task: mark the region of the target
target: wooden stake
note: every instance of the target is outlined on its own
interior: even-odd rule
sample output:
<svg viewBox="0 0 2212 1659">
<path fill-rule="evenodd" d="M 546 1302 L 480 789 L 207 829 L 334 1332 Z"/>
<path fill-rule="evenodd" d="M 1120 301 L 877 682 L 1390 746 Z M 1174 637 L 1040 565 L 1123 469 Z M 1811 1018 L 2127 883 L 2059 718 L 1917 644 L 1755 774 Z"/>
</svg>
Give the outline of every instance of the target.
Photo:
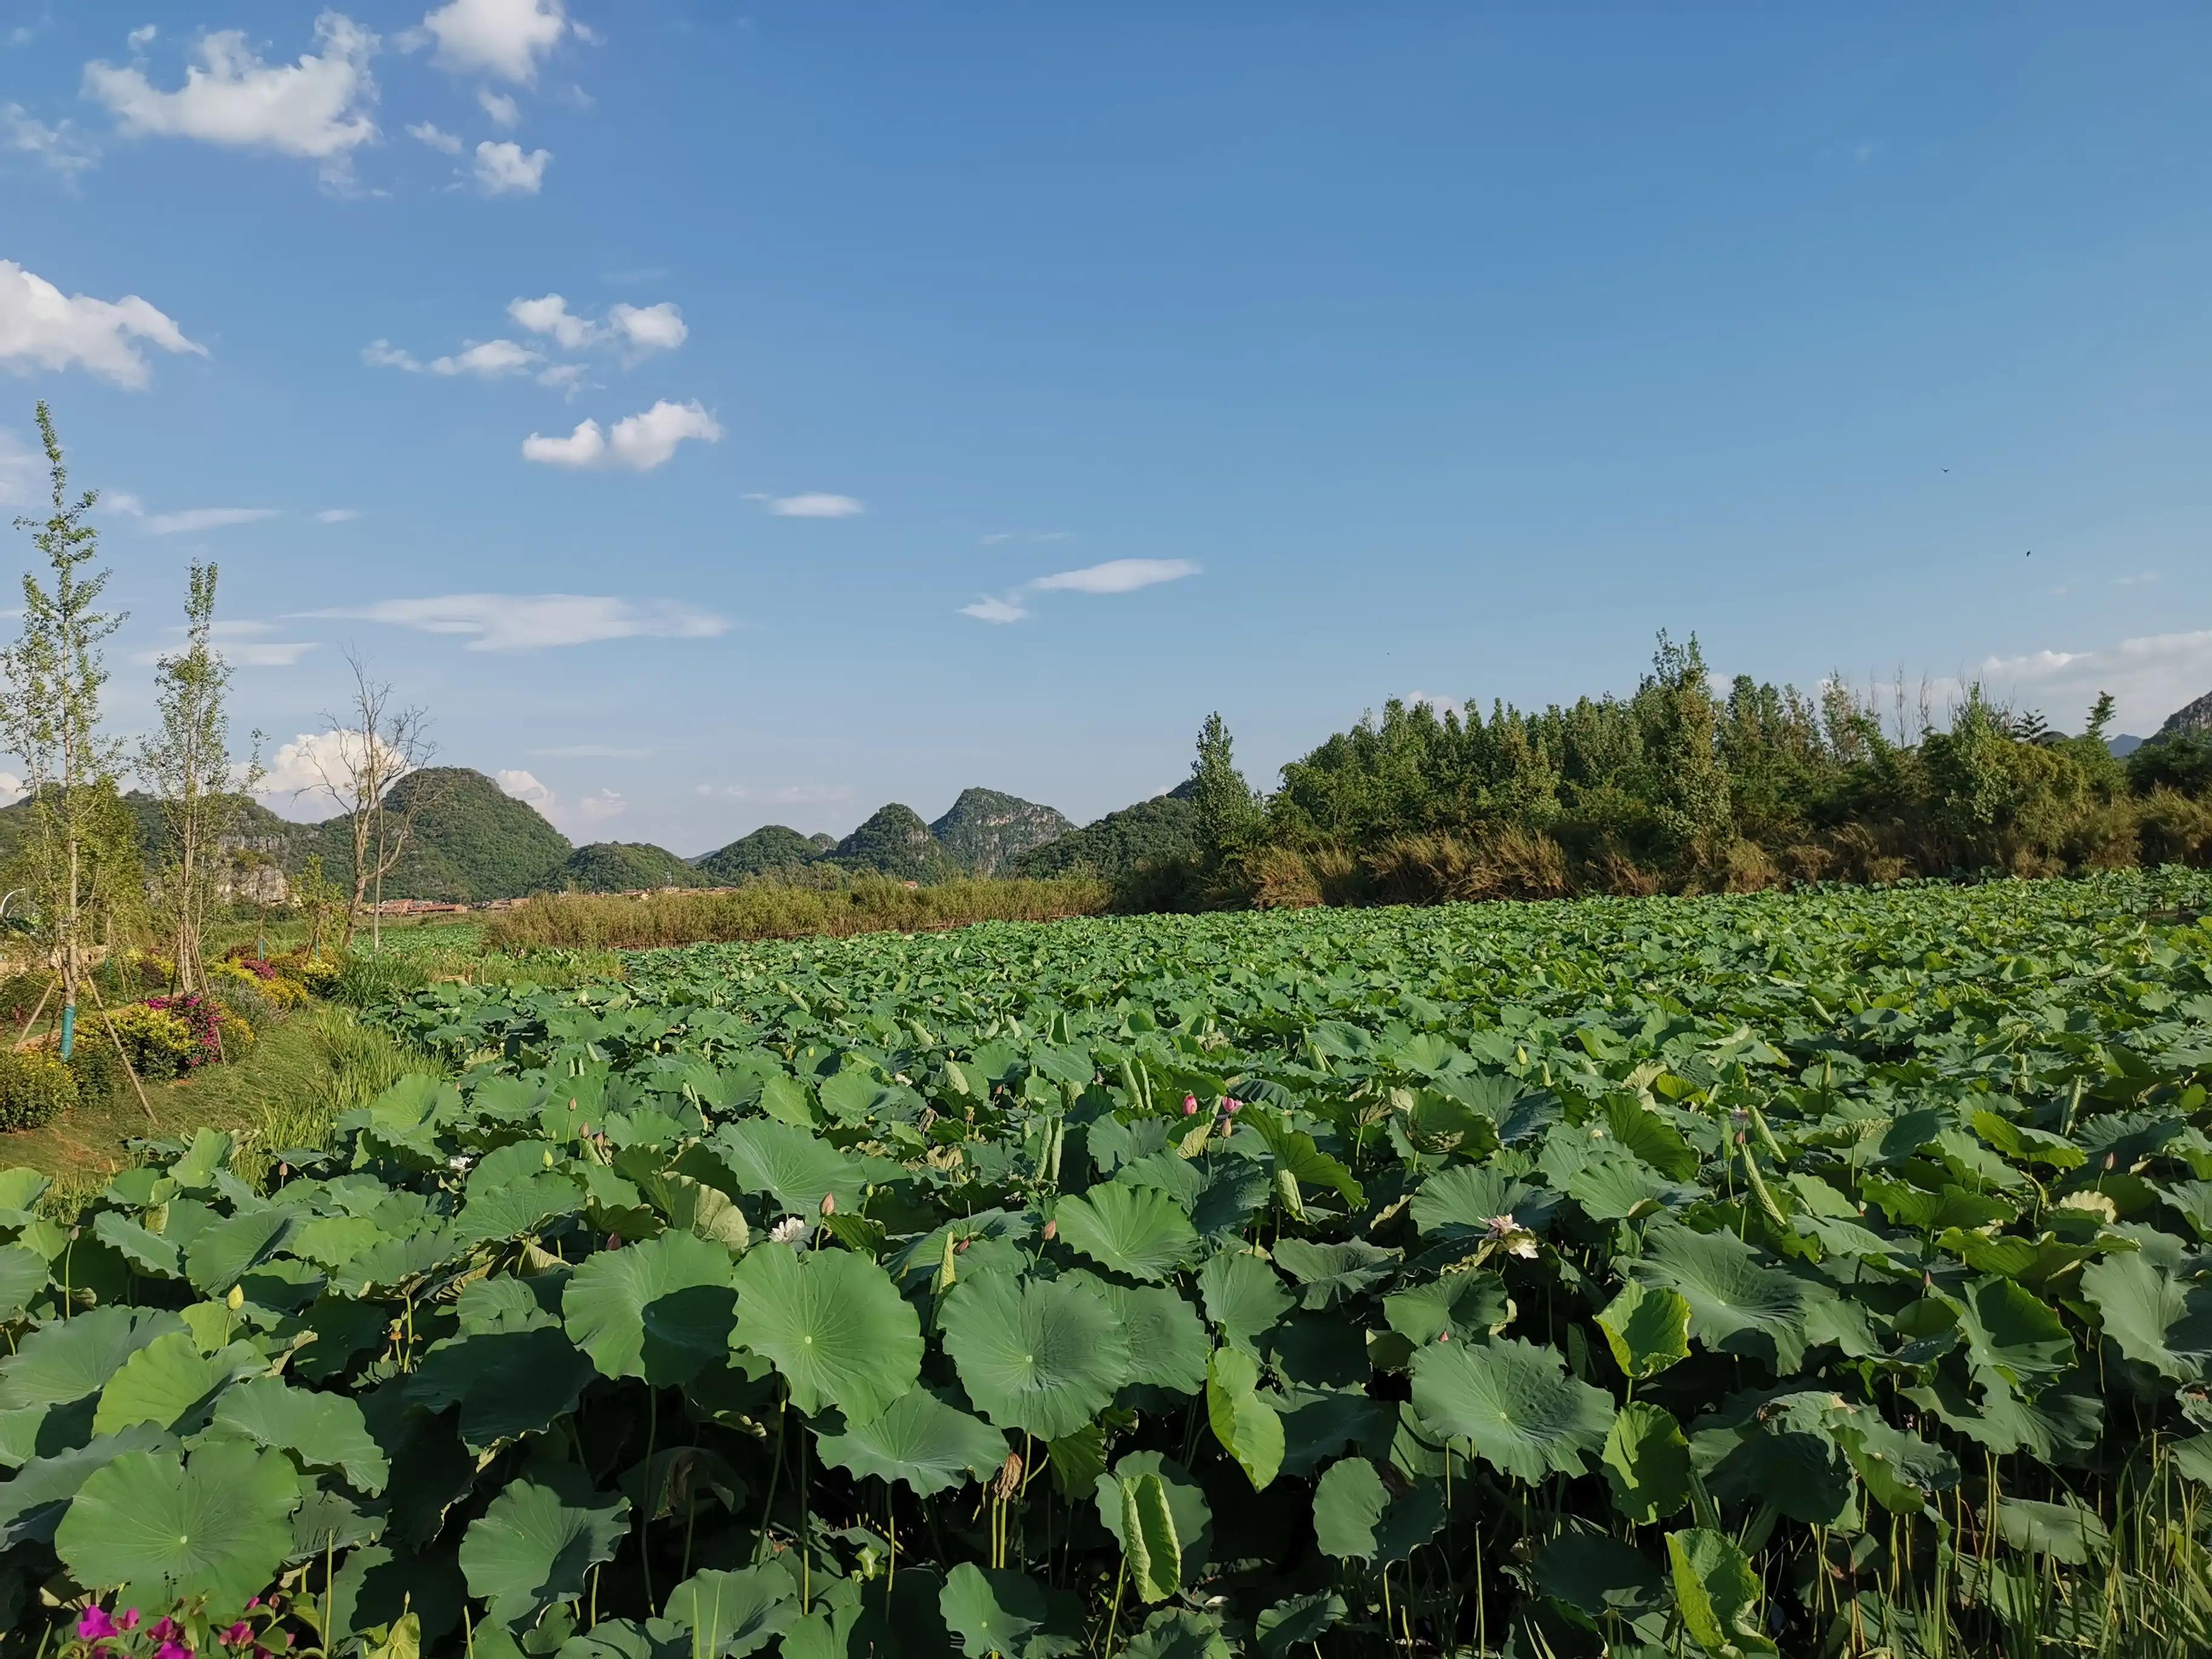
<svg viewBox="0 0 2212 1659">
<path fill-rule="evenodd" d="M 158 1122 L 140 1079 L 100 996 L 94 979 L 88 975 L 84 981 L 91 990 L 103 1022 L 131 1079 L 149 1122 Z"/>
<path fill-rule="evenodd" d="M 15 1046 L 20 1048 L 27 1040 L 35 1025 L 55 988 L 60 981 L 58 975 L 42 992 L 40 999 L 19 1036 Z"/>
</svg>

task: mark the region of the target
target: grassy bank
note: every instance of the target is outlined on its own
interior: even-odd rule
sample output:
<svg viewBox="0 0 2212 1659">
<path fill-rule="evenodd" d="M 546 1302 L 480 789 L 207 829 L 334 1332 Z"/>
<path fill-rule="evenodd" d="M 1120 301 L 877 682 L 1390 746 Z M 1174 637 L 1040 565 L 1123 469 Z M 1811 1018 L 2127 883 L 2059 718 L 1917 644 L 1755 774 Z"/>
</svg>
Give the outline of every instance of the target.
<svg viewBox="0 0 2212 1659">
<path fill-rule="evenodd" d="M 401 1046 L 384 1032 L 358 1024 L 350 1010 L 326 1006 L 302 1011 L 269 1030 L 248 1056 L 233 1064 L 207 1066 L 187 1077 L 146 1086 L 151 1121 L 126 1080 L 106 1103 L 81 1105 L 45 1127 L 0 1135 L 0 1167 L 29 1166 L 51 1176 L 64 1194 L 96 1191 L 117 1171 L 140 1161 L 128 1142 L 146 1138 L 187 1139 L 198 1127 L 211 1127 L 239 1136 L 242 1151 L 233 1164 L 252 1178 L 268 1152 L 289 1147 L 321 1146 L 338 1113 L 373 1099 L 406 1070 L 435 1069 L 423 1056 Z"/>
<path fill-rule="evenodd" d="M 492 951 L 647 949 L 699 943 L 941 930 L 987 921 L 1040 921 L 1103 913 L 1110 896 L 1105 884 L 1086 875 L 1042 880 L 968 880 L 915 889 L 890 880 L 864 883 L 845 890 L 819 891 L 766 884 L 724 893 L 666 893 L 641 897 L 575 894 L 546 895 L 485 920 L 483 943 Z"/>
</svg>

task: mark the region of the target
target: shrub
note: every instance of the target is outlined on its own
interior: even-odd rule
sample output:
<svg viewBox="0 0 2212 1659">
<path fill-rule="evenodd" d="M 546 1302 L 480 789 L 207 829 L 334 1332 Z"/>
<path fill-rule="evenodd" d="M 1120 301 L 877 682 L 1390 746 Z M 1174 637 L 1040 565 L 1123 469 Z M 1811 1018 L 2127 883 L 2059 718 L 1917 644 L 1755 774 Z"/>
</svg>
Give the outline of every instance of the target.
<svg viewBox="0 0 2212 1659">
<path fill-rule="evenodd" d="M 143 1002 L 116 1010 L 112 1017 L 116 1034 L 141 1077 L 149 1080 L 166 1080 L 201 1063 L 202 1043 L 192 1025 L 181 1015 Z"/>
<path fill-rule="evenodd" d="M 2193 799 L 2172 789 L 2156 789 L 2142 802 L 2137 817 L 2137 833 L 2146 863 L 2203 866 L 2212 863 L 2212 800 Z"/>
<path fill-rule="evenodd" d="M 258 1039 L 256 1030 L 249 1021 L 235 1013 L 226 1011 L 219 1018 L 223 1054 L 234 1064 L 249 1054 Z"/>
<path fill-rule="evenodd" d="M 246 984 L 226 976 L 211 983 L 209 996 L 218 1005 L 226 1017 L 243 1021 L 257 1030 L 276 1023 L 281 1015 L 277 1000 L 266 994 L 275 982 Z"/>
<path fill-rule="evenodd" d="M 296 979 L 280 975 L 263 982 L 258 988 L 259 993 L 283 1012 L 306 1006 L 313 1000 L 313 995 L 307 987 Z"/>
<path fill-rule="evenodd" d="M 123 1082 L 122 1060 L 105 1027 L 95 1018 L 88 1026 L 80 1029 L 67 1065 L 74 1078 L 78 1103 L 93 1108 L 106 1105 Z"/>
<path fill-rule="evenodd" d="M 77 1083 L 70 1069 L 49 1053 L 33 1048 L 24 1050 L 0 1050 L 0 1129 L 13 1130 L 41 1127 L 78 1103 Z"/>
<path fill-rule="evenodd" d="M 314 995 L 327 996 L 332 995 L 342 972 L 342 963 L 334 957 L 295 952 L 274 959 L 281 978 L 298 984 Z"/>
<path fill-rule="evenodd" d="M 1254 887 L 1252 903 L 1258 908 L 1310 908 L 1323 903 L 1323 896 L 1312 868 L 1300 854 L 1291 848 L 1278 846 L 1262 848 L 1249 863 L 1249 871 Z"/>
</svg>

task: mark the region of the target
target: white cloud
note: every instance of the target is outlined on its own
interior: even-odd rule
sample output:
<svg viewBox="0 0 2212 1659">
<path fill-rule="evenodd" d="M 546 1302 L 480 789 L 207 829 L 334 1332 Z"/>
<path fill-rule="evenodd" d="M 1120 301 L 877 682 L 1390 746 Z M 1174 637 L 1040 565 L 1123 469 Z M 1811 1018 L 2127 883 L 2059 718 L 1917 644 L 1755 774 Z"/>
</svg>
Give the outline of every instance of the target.
<svg viewBox="0 0 2212 1659">
<path fill-rule="evenodd" d="M 621 302 L 610 308 L 609 323 L 629 346 L 641 353 L 672 349 L 682 344 L 689 334 L 678 307 L 672 302 L 664 301 L 643 308 Z"/>
<path fill-rule="evenodd" d="M 456 135 L 445 131 L 431 122 L 424 121 L 409 125 L 404 130 L 406 133 L 425 145 L 450 155 L 459 155 L 463 148 L 463 141 Z"/>
<path fill-rule="evenodd" d="M 26 374 L 36 368 L 57 372 L 76 365 L 129 389 L 142 389 L 149 380 L 149 364 L 136 343 L 142 340 L 167 351 L 206 356 L 205 349 L 185 337 L 174 320 L 137 295 L 111 303 L 81 295 L 64 296 L 57 287 L 11 261 L 0 259 L 0 364 Z"/>
<path fill-rule="evenodd" d="M 569 27 L 561 0 L 452 0 L 423 17 L 422 29 L 436 42 L 435 60 L 440 66 L 459 73 L 484 73 L 520 84 L 533 83 L 541 61 L 553 51 Z"/>
<path fill-rule="evenodd" d="M 503 793 L 535 808 L 542 813 L 549 812 L 555 804 L 554 792 L 528 770 L 517 769 L 502 769 L 495 774 L 495 781 Z"/>
<path fill-rule="evenodd" d="M 126 44 L 135 51 L 142 49 L 154 40 L 158 33 L 157 27 L 150 23 L 133 28 L 126 36 Z"/>
<path fill-rule="evenodd" d="M 11 431 L 0 428 L 0 506 L 27 504 L 34 498 L 34 482 L 45 458 L 25 446 Z M 104 492 L 100 505 L 112 509 L 119 492 Z"/>
<path fill-rule="evenodd" d="M 540 384 L 562 390 L 571 400 L 585 386 L 584 376 L 586 371 L 585 365 L 575 363 L 552 363 L 541 369 L 535 377 Z"/>
<path fill-rule="evenodd" d="M 556 758 L 599 758 L 637 759 L 649 757 L 657 751 L 647 747 L 623 747 L 598 744 L 584 743 L 534 749 L 527 751 L 534 757 Z"/>
<path fill-rule="evenodd" d="M 295 666 L 315 643 L 269 638 L 278 631 L 274 624 L 260 621 L 217 621 L 211 625 L 211 641 L 218 653 L 231 665 L 246 667 Z M 168 652 L 157 650 L 141 653 L 133 660 L 148 665 L 156 662 Z M 178 638 L 167 651 L 180 648 L 184 629 L 173 627 L 167 631 Z"/>
<path fill-rule="evenodd" d="M 2045 678 L 2059 673 L 2074 665 L 2093 660 L 2092 653 L 2045 650 L 2009 658 L 1990 657 L 1981 665 L 1980 674 L 1985 678 Z"/>
<path fill-rule="evenodd" d="M 463 593 L 417 599 L 384 600 L 363 606 L 302 612 L 311 617 L 373 621 L 418 629 L 430 634 L 466 637 L 471 651 L 520 651 L 638 637 L 689 639 L 716 637 L 730 626 L 724 617 L 675 600 L 635 601 L 611 595 Z"/>
<path fill-rule="evenodd" d="M 476 147 L 474 170 L 478 186 L 487 196 L 512 193 L 535 194 L 540 191 L 545 169 L 552 158 L 550 151 L 541 149 L 525 153 L 516 143 L 483 141 Z"/>
<path fill-rule="evenodd" d="M 808 493 L 782 497 L 766 498 L 766 511 L 775 516 L 810 519 L 839 519 L 859 515 L 865 512 L 864 503 L 854 498 L 837 494 Z"/>
<path fill-rule="evenodd" d="M 1121 559 L 1037 578 L 1025 586 L 1035 592 L 1066 591 L 1097 595 L 1121 593 L 1198 574 L 1201 567 L 1188 560 Z"/>
<path fill-rule="evenodd" d="M 543 362 L 540 354 L 510 340 L 500 338 L 468 345 L 461 353 L 433 359 L 428 366 L 429 372 L 444 376 L 470 375 L 492 380 L 520 372 Z"/>
<path fill-rule="evenodd" d="M 33 117 L 21 104 L 10 103 L 0 107 L 0 148 L 32 155 L 72 185 L 77 174 L 97 165 L 100 151 L 66 118 L 52 126 Z"/>
<path fill-rule="evenodd" d="M 102 511 L 142 518 L 145 515 L 143 499 L 134 492 L 111 489 L 101 493 L 99 505 Z"/>
<path fill-rule="evenodd" d="M 380 337 L 363 348 L 361 357 L 368 366 L 396 368 L 411 373 L 422 373 L 425 365 L 404 349 L 394 347 L 388 340 Z"/>
<path fill-rule="evenodd" d="M 325 11 L 315 21 L 319 54 L 303 54 L 292 64 L 264 64 L 239 30 L 212 33 L 199 40 L 181 88 L 159 90 L 137 67 L 118 68 L 97 60 L 85 65 L 84 94 L 106 106 L 126 135 L 176 137 L 321 161 L 327 184 L 343 185 L 351 151 L 377 137 L 377 125 L 368 112 L 377 94 L 368 65 L 379 44 L 375 35 L 337 11 Z"/>
<path fill-rule="evenodd" d="M 335 524 L 352 521 L 359 517 L 358 510 L 352 508 L 331 508 L 319 511 L 315 515 L 317 521 L 325 524 Z"/>
<path fill-rule="evenodd" d="M 149 533 L 162 535 L 194 532 L 270 519 L 279 515 L 279 509 L 261 507 L 208 507 L 150 515 L 144 521 Z"/>
<path fill-rule="evenodd" d="M 642 471 L 656 468 L 671 459 L 682 441 L 720 441 L 724 431 L 699 402 L 679 404 L 663 399 L 650 409 L 618 421 L 605 433 L 594 419 L 583 420 L 566 439 L 531 434 L 520 447 L 526 459 L 576 469 L 623 469 Z"/>
<path fill-rule="evenodd" d="M 21 778 L 12 772 L 0 771 L 0 805 L 10 805 L 22 798 L 26 792 L 26 787 Z"/>
<path fill-rule="evenodd" d="M 969 605 L 961 607 L 961 614 L 988 623 L 1001 624 L 1017 623 L 1026 618 L 1030 614 L 1017 595 L 1008 595 L 1004 597 L 984 596 Z"/>
<path fill-rule="evenodd" d="M 2161 579 L 2157 572 L 2144 572 L 2116 577 L 2112 580 L 2112 586 L 2124 587 L 2133 587 L 2155 584 Z"/>
<path fill-rule="evenodd" d="M 578 350 L 591 343 L 597 332 L 591 322 L 568 311 L 563 296 L 556 293 L 533 299 L 515 298 L 507 306 L 508 315 L 520 325 L 534 333 L 550 334 L 565 350 Z"/>
<path fill-rule="evenodd" d="M 301 797 L 330 799 L 323 772 L 343 781 L 349 760 L 368 754 L 362 732 L 335 728 L 317 733 L 301 733 L 278 748 L 267 760 L 258 794 L 267 805 Z"/>
<path fill-rule="evenodd" d="M 992 532 L 978 538 L 978 545 L 993 546 L 1017 541 L 1036 544 L 1046 544 L 1070 539 L 1074 533 L 1064 529 L 1042 532 Z"/>
<path fill-rule="evenodd" d="M 515 99 L 510 95 L 494 92 L 488 88 L 480 88 L 477 94 L 477 101 L 488 117 L 498 126 L 511 129 L 518 125 L 520 118 L 520 107 Z"/>
<path fill-rule="evenodd" d="M 621 794 L 611 789 L 602 789 L 576 802 L 574 811 L 578 817 L 586 823 L 600 822 L 622 815 L 627 809 L 627 801 Z"/>
</svg>

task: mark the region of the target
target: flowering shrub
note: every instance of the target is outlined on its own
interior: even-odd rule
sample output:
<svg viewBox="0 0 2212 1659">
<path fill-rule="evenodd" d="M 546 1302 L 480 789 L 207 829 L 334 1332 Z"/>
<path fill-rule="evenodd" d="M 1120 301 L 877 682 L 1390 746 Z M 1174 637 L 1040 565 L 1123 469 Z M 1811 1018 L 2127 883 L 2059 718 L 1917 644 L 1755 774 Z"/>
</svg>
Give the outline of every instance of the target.
<svg viewBox="0 0 2212 1659">
<path fill-rule="evenodd" d="M 200 1000 L 162 998 L 120 1008 L 111 1016 L 115 1033 L 140 1076 L 156 1080 L 169 1079 L 202 1062 L 201 1035 L 180 1015 L 155 1004 Z"/>
<path fill-rule="evenodd" d="M 293 1645 L 296 1637 L 278 1628 L 284 1614 L 274 1594 L 266 1600 L 258 1595 L 246 1603 L 245 1616 L 218 1630 L 197 1602 L 180 1604 L 169 1613 L 149 1621 L 137 1606 L 112 1611 L 95 1601 L 83 1609 L 71 1627 L 74 1638 L 62 1648 L 63 1659 L 196 1659 L 206 1654 L 237 1656 L 239 1659 L 270 1659 Z"/>
<path fill-rule="evenodd" d="M 182 1021 L 191 1035 L 196 1053 L 182 1060 L 185 1070 L 219 1059 L 222 1054 L 220 1034 L 224 1010 L 214 1000 L 197 995 L 156 996 L 146 1000 L 144 1006 L 155 1011 L 168 1013 Z"/>
</svg>

